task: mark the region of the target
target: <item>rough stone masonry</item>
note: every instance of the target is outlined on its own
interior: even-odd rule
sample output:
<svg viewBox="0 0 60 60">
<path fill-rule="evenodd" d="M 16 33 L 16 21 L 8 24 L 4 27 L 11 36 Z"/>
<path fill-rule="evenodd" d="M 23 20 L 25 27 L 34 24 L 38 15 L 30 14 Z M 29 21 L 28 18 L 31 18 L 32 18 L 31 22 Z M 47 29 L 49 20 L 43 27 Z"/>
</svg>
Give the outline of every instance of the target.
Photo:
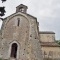
<svg viewBox="0 0 60 60">
<path fill-rule="evenodd" d="M 38 35 L 39 31 L 38 25 L 37 18 L 32 16 L 28 14 L 27 13 L 27 9 L 28 7 L 22 4 L 16 7 L 16 12 L 13 14 L 5 18 L 4 18 L 1 31 L 0 34 L 0 58 L 6 59 L 10 59 L 10 60 L 14 59 L 21 60 L 42 60 L 42 55 L 40 43 L 39 38 L 39 33 Z"/>
</svg>

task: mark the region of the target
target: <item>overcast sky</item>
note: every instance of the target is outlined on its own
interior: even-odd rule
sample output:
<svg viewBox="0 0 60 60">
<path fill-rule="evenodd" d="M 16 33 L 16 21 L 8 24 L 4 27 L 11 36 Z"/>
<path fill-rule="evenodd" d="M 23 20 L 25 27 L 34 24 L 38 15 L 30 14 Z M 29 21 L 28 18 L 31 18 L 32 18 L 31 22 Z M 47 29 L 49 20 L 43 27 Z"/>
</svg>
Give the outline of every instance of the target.
<svg viewBox="0 0 60 60">
<path fill-rule="evenodd" d="M 55 35 L 57 40 L 59 40 L 60 38 L 60 0 L 8 0 L 2 4 L 1 0 L 0 2 L 0 6 L 4 6 L 7 8 L 5 8 L 7 12 L 6 13 L 4 17 L 6 17 L 14 13 L 15 13 L 16 9 L 16 5 L 17 6 L 21 4 L 25 4 L 24 5 L 28 6 L 28 10 L 27 13 L 32 15 L 36 17 L 37 17 L 37 19 L 39 23 L 39 27 L 40 31 L 52 31 L 56 33 Z M 1 20 L 0 23 L 1 25 Z"/>
</svg>

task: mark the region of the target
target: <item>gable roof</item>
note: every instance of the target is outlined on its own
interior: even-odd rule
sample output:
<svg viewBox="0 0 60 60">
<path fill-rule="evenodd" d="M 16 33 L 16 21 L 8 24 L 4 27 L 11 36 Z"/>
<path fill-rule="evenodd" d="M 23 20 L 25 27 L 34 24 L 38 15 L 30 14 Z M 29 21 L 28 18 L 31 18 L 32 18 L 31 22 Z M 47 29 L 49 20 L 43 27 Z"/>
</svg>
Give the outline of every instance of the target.
<svg viewBox="0 0 60 60">
<path fill-rule="evenodd" d="M 37 18 L 27 13 L 21 12 L 20 13 L 26 14 L 26 15 L 31 17 L 35 19 L 37 19 Z M 4 18 L 3 20 L 6 19 L 11 16 L 17 13 L 18 13 L 20 12 L 16 12 Z"/>
</svg>

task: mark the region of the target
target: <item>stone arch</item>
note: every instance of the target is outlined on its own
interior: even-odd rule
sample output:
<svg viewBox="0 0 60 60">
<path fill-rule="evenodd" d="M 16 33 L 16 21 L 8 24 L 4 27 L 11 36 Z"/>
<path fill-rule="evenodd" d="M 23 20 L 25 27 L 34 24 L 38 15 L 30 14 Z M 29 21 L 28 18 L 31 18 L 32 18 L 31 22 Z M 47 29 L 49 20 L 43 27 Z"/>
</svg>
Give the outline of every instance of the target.
<svg viewBox="0 0 60 60">
<path fill-rule="evenodd" d="M 6 26 L 9 21 L 10 20 L 14 17 L 16 16 L 20 16 L 18 15 L 25 17 L 30 24 L 29 19 L 26 15 L 22 14 L 16 14 L 11 17 L 9 18 L 8 19 L 5 23 Z"/>
<path fill-rule="evenodd" d="M 28 34 L 29 34 L 29 30 L 30 30 L 30 20 L 29 20 L 28 16 L 25 15 L 25 14 L 15 14 L 15 15 L 13 15 L 7 18 L 6 22 L 5 22 L 5 24 L 3 28 L 4 30 L 2 32 L 4 33 L 2 35 L 3 35 L 3 37 L 5 37 L 5 38 L 11 38 L 12 40 L 13 36 L 12 36 L 13 34 L 12 33 L 14 33 L 15 29 L 14 23 L 11 23 L 11 21 L 14 22 L 14 20 L 13 20 L 15 17 L 21 16 L 26 19 L 27 22 L 26 23 L 29 23 L 26 26 L 28 28 Z M 12 24 L 10 25 L 10 23 Z M 13 31 L 13 32 L 10 31 Z M 21 26 L 23 26 L 21 25 Z M 12 26 L 10 27 L 10 26 Z M 9 35 L 7 36 L 7 35 Z M 22 20 L 23 21 L 23 20 Z M 20 27 L 20 26 L 19 26 Z M 11 32 L 11 33 L 10 33 Z M 28 35 L 29 36 L 29 35 Z M 9 36 L 9 37 L 8 36 Z"/>
<path fill-rule="evenodd" d="M 17 41 L 12 41 L 11 43 L 10 41 L 9 50 L 9 58 L 13 58 L 11 57 L 18 59 L 19 59 L 19 55 L 20 51 L 19 53 L 20 45 Z M 15 50 L 15 53 L 11 53 L 14 52 L 12 50 L 13 48 L 13 50 L 16 49 L 17 49 L 17 51 Z M 14 48 L 13 47 L 14 45 Z M 17 55 L 14 55 L 15 54 Z"/>
</svg>

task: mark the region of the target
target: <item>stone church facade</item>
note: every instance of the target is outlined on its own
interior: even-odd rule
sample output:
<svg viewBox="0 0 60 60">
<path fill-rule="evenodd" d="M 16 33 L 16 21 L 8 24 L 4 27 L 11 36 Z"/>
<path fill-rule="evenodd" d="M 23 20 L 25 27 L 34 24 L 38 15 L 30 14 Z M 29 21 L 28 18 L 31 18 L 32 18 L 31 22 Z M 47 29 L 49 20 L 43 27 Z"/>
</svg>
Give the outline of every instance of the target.
<svg viewBox="0 0 60 60">
<path fill-rule="evenodd" d="M 56 59 L 60 59 L 60 55 L 58 54 L 53 53 L 53 56 L 50 55 L 52 54 L 51 52 L 49 57 L 49 54 L 49 52 L 52 51 L 53 52 L 60 53 L 60 46 L 56 43 L 55 42 L 55 33 L 53 32 L 46 32 L 48 31 L 44 32 L 40 32 L 42 31 L 39 32 L 39 26 L 38 27 L 39 23 L 37 22 L 37 18 L 32 16 L 32 15 L 27 14 L 27 11 L 28 7 L 22 4 L 16 7 L 16 12 L 13 14 L 5 18 L 4 18 L 1 30 L 0 31 L 0 58 L 4 59 L 8 59 L 13 60 L 11 59 L 20 60 L 43 60 L 44 59 L 45 60 L 45 58 L 49 58 L 48 57 L 52 59 L 50 60 Z"/>
<path fill-rule="evenodd" d="M 11 59 L 24 60 L 42 60 L 42 56 L 41 47 L 39 39 L 38 24 L 37 25 L 38 21 L 37 23 L 37 18 L 34 17 L 26 13 L 27 11 L 27 9 L 28 7 L 22 4 L 16 7 L 16 13 L 13 14 L 5 18 L 4 18 L 1 30 L 0 37 L 0 58 L 6 59 L 10 59 L 11 60 Z"/>
</svg>

